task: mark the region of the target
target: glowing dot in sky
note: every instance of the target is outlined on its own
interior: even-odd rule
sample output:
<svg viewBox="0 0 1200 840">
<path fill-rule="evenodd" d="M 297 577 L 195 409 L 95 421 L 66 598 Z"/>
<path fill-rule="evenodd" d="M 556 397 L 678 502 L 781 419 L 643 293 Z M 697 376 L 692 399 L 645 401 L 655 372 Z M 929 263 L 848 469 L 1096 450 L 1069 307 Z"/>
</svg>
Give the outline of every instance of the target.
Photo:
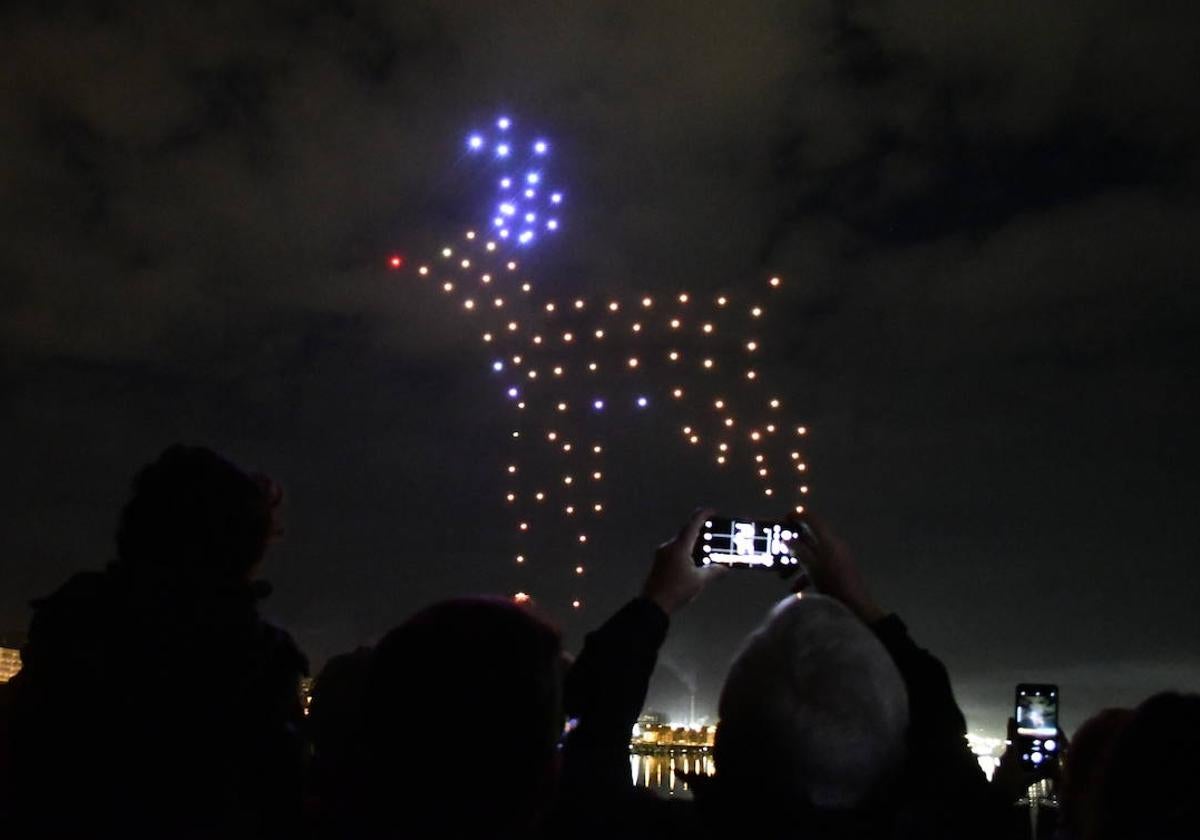
<svg viewBox="0 0 1200 840">
<path fill-rule="evenodd" d="M 474 240 L 476 236 L 475 230 L 468 230 L 465 235 L 468 240 Z"/>
<path fill-rule="evenodd" d="M 509 156 L 510 148 L 508 144 L 501 143 L 497 145 L 496 150 L 496 154 L 500 157 L 505 157 Z"/>
<path fill-rule="evenodd" d="M 774 491 L 770 488 L 766 488 L 764 491 L 764 495 L 768 496 L 772 496 Z"/>
<path fill-rule="evenodd" d="M 508 389 L 507 393 L 510 398 L 516 398 L 518 395 L 518 389 L 514 387 Z"/>
<path fill-rule="evenodd" d="M 721 296 L 716 299 L 717 306 L 725 306 L 727 302 L 727 297 Z"/>
<path fill-rule="evenodd" d="M 772 433 L 772 434 L 776 431 L 776 427 L 772 424 L 768 424 L 765 428 L 768 433 Z"/>
<path fill-rule="evenodd" d="M 604 335 L 604 331 L 601 329 L 597 329 L 594 333 L 595 338 L 599 340 L 599 339 L 603 339 Z"/>
<path fill-rule="evenodd" d="M 487 342 L 491 342 L 493 338 L 491 333 L 485 333 L 482 335 L 482 339 L 485 343 Z"/>
<path fill-rule="evenodd" d="M 472 135 L 468 141 L 468 146 L 473 150 L 481 149 L 484 144 L 483 138 L 479 135 Z"/>
<path fill-rule="evenodd" d="M 511 125 L 511 121 L 509 118 L 502 116 L 497 121 L 497 127 L 502 130 L 507 130 Z"/>
<path fill-rule="evenodd" d="M 526 182 L 529 184 L 538 184 L 540 181 L 540 177 L 539 173 L 535 172 L 531 172 L 526 175 Z"/>
<path fill-rule="evenodd" d="M 808 494 L 809 490 L 808 486 L 800 486 L 799 489 L 800 493 L 804 494 Z"/>
<path fill-rule="evenodd" d="M 514 355 L 512 358 L 512 362 L 515 366 L 521 364 L 522 360 L 522 356 L 518 355 Z"/>
<path fill-rule="evenodd" d="M 548 302 L 545 306 L 545 310 L 548 312 L 554 312 L 557 306 L 552 302 Z"/>
<path fill-rule="evenodd" d="M 800 458 L 800 453 L 795 451 L 794 451 L 790 453 L 790 455 L 791 459 L 796 460 Z"/>
<path fill-rule="evenodd" d="M 776 276 L 771 278 L 769 282 L 772 287 L 777 287 L 780 285 L 781 281 L 779 277 Z"/>
<path fill-rule="evenodd" d="M 569 475 L 565 475 L 563 479 L 563 484 L 569 485 L 573 483 L 573 477 Z"/>
<path fill-rule="evenodd" d="M 528 282 L 521 285 L 522 291 L 527 293 L 531 291 L 532 286 Z"/>
<path fill-rule="evenodd" d="M 681 293 L 678 297 L 679 302 L 685 304 L 689 301 L 689 297 L 687 293 Z"/>
<path fill-rule="evenodd" d="M 448 281 L 443 284 L 443 290 L 446 292 L 450 292 L 454 289 L 453 283 Z"/>
<path fill-rule="evenodd" d="M 447 258 L 451 256 L 453 252 L 451 248 L 445 247 L 441 252 L 443 257 Z"/>
<path fill-rule="evenodd" d="M 391 268 L 398 269 L 402 266 L 404 261 L 402 257 L 398 255 L 393 255 L 389 260 L 389 264 Z"/>
<path fill-rule="evenodd" d="M 619 310 L 619 302 L 613 301 L 608 304 L 609 311 L 615 312 Z"/>
<path fill-rule="evenodd" d="M 641 324 L 636 322 L 632 326 L 632 331 L 636 333 L 641 331 Z"/>
<path fill-rule="evenodd" d="M 751 310 L 751 315 L 756 318 L 762 316 L 762 309 L 759 307 L 753 307 Z"/>
<path fill-rule="evenodd" d="M 575 510 L 574 506 L 569 505 L 564 508 L 564 513 L 568 515 L 573 515 Z"/>
<path fill-rule="evenodd" d="M 798 514 L 803 514 L 805 509 L 803 505 L 797 505 L 795 508 L 795 512 Z"/>
<path fill-rule="evenodd" d="M 796 465 L 798 466 L 796 467 L 799 472 L 805 472 L 807 468 L 805 463 L 802 462 Z"/>
<path fill-rule="evenodd" d="M 581 299 L 576 299 L 574 302 L 574 307 L 578 310 L 582 310 L 585 305 L 585 301 Z"/>
<path fill-rule="evenodd" d="M 603 410 L 604 406 L 604 401 L 600 399 L 596 399 L 593 403 L 593 408 L 598 411 Z"/>
<path fill-rule="evenodd" d="M 506 216 L 511 216 L 515 214 L 517 208 L 511 203 L 506 202 L 499 205 L 499 212 Z"/>
<path fill-rule="evenodd" d="M 552 431 L 547 434 L 547 439 L 554 442 L 557 438 L 557 432 Z"/>
<path fill-rule="evenodd" d="M 508 493 L 506 496 L 506 501 L 511 502 L 515 501 L 516 497 L 517 496 L 513 493 Z"/>
<path fill-rule="evenodd" d="M 642 299 L 642 306 L 648 308 L 652 306 L 652 300 L 649 296 Z"/>
<path fill-rule="evenodd" d="M 668 358 L 672 361 L 677 361 L 679 358 L 679 353 L 673 350 L 668 353 Z"/>
<path fill-rule="evenodd" d="M 807 430 L 805 426 L 801 426 L 796 428 L 796 435 L 803 436 L 807 434 Z"/>
<path fill-rule="evenodd" d="M 746 349 L 751 352 L 757 350 L 757 342 L 753 341 L 746 342 Z"/>
<path fill-rule="evenodd" d="M 692 432 L 692 426 L 685 426 L 681 429 L 684 435 L 690 435 Z"/>
<path fill-rule="evenodd" d="M 676 387 L 672 392 L 673 397 L 677 399 L 682 398 L 684 393 L 682 389 Z"/>
<path fill-rule="evenodd" d="M 523 592 L 518 592 L 514 594 L 513 599 L 516 603 L 526 603 L 530 601 L 530 597 L 527 593 Z"/>
<path fill-rule="evenodd" d="M 518 328 L 517 322 L 509 322 L 507 327 L 510 332 L 515 332 Z"/>
<path fill-rule="evenodd" d="M 561 193 L 553 193 L 550 197 L 551 202 L 555 204 L 560 204 L 562 201 L 562 197 Z"/>
<path fill-rule="evenodd" d="M 636 401 L 637 406 L 640 408 L 645 408 L 648 404 L 648 399 L 643 396 L 639 396 Z"/>
<path fill-rule="evenodd" d="M 535 154 L 545 154 L 548 148 L 547 142 L 539 140 L 534 143 L 533 147 Z"/>
<path fill-rule="evenodd" d="M 507 466 L 507 472 L 510 474 L 515 474 L 517 471 L 517 466 L 514 464 Z"/>
<path fill-rule="evenodd" d="M 725 403 L 722 399 L 717 399 L 714 403 L 714 407 L 719 410 L 724 408 Z"/>
<path fill-rule="evenodd" d="M 492 241 L 486 242 L 486 250 L 490 252 L 490 251 L 494 251 L 496 247 L 496 243 Z"/>
<path fill-rule="evenodd" d="M 547 229 L 552 230 L 557 230 L 558 226 L 558 222 L 554 219 L 549 219 L 546 224 Z"/>
<path fill-rule="evenodd" d="M 531 223 L 536 220 L 536 214 L 532 212 L 529 212 L 525 214 L 524 218 L 526 222 Z"/>
<path fill-rule="evenodd" d="M 429 267 L 424 265 L 419 267 L 418 272 L 421 276 L 426 276 L 429 272 Z"/>
<path fill-rule="evenodd" d="M 532 188 L 529 188 L 524 191 L 524 196 L 531 199 L 536 196 L 536 190 Z"/>
<path fill-rule="evenodd" d="M 553 368 L 554 375 L 559 376 L 563 375 L 563 369 L 561 366 L 557 366 Z"/>
<path fill-rule="evenodd" d="M 517 267 L 517 263 L 514 261 L 509 261 L 506 265 L 507 269 L 511 271 L 515 270 Z"/>
<path fill-rule="evenodd" d="M 545 493 L 540 491 L 535 494 L 535 499 L 538 501 L 543 501 L 545 498 Z"/>
<path fill-rule="evenodd" d="M 592 479 L 598 481 L 602 479 L 602 472 L 597 471 L 592 474 Z M 802 492 L 806 492 L 806 491 L 802 489 Z"/>
<path fill-rule="evenodd" d="M 577 575 L 582 575 L 584 571 L 584 570 L 583 566 L 575 566 L 575 571 Z"/>
<path fill-rule="evenodd" d="M 694 445 L 699 443 L 699 436 L 693 435 L 689 438 L 689 442 Z"/>
<path fill-rule="evenodd" d="M 628 361 L 628 366 L 631 368 L 636 368 L 639 363 L 637 357 L 631 357 Z"/>
<path fill-rule="evenodd" d="M 732 427 L 734 424 L 734 418 L 726 418 L 723 424 L 727 427 Z"/>
<path fill-rule="evenodd" d="M 563 334 L 562 338 L 564 342 L 569 343 L 573 341 L 573 333 L 567 332 Z"/>
<path fill-rule="evenodd" d="M 522 563 L 525 561 L 525 557 L 522 555 L 516 555 L 515 560 L 518 563 Z"/>
<path fill-rule="evenodd" d="M 673 319 L 669 322 L 669 326 L 673 329 L 677 329 L 680 327 L 681 323 L 679 319 Z"/>
<path fill-rule="evenodd" d="M 539 334 L 532 337 L 532 343 L 539 346 L 542 342 L 542 338 Z"/>
<path fill-rule="evenodd" d="M 578 541 L 581 543 L 586 543 L 588 539 L 586 534 L 580 534 L 578 537 Z"/>
<path fill-rule="evenodd" d="M 756 379 L 757 375 L 754 370 L 749 370 L 746 374 L 746 378 L 750 380 Z"/>
<path fill-rule="evenodd" d="M 721 442 L 718 447 L 719 451 L 724 452 L 728 451 L 728 443 Z"/>
<path fill-rule="evenodd" d="M 466 299 L 463 304 L 465 309 L 470 310 L 474 309 L 475 304 L 472 299 Z"/>
<path fill-rule="evenodd" d="M 772 409 L 778 409 L 780 406 L 780 402 L 776 397 L 770 400 L 769 404 Z"/>
<path fill-rule="evenodd" d="M 568 405 L 564 402 L 559 402 L 556 409 L 560 412 L 566 412 Z"/>
<path fill-rule="evenodd" d="M 593 372 L 597 370 L 597 363 L 591 361 L 588 365 L 588 369 Z"/>
<path fill-rule="evenodd" d="M 494 305 L 497 309 L 503 307 L 504 302 L 502 298 L 498 297 L 494 299 Z"/>
<path fill-rule="evenodd" d="M 581 602 L 578 600 L 573 600 L 572 603 L 572 607 L 578 610 L 581 606 Z"/>
<path fill-rule="evenodd" d="M 498 372 L 503 370 L 504 366 L 502 361 L 497 360 L 493 362 L 492 367 L 493 370 Z"/>
<path fill-rule="evenodd" d="M 719 464 L 723 464 L 727 461 L 726 460 L 725 456 L 718 456 L 715 461 Z"/>
<path fill-rule="evenodd" d="M 530 369 L 527 374 L 529 379 L 536 379 L 537 375 L 537 371 Z"/>
<path fill-rule="evenodd" d="M 713 332 L 713 325 L 710 323 L 705 323 L 702 328 L 702 331 L 707 334 Z"/>
<path fill-rule="evenodd" d="M 507 189 L 511 187 L 511 179 L 507 177 L 500 179 L 500 187 L 503 189 Z"/>
<path fill-rule="evenodd" d="M 713 366 L 713 359 L 703 359 L 703 367 L 710 370 Z"/>
</svg>

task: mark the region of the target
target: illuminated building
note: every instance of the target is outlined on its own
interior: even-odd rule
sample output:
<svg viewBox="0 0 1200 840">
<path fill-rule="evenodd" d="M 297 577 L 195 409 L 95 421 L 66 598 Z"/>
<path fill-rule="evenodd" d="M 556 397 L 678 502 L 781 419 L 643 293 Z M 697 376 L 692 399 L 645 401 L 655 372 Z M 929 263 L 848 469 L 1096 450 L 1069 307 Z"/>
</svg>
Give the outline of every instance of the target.
<svg viewBox="0 0 1200 840">
<path fill-rule="evenodd" d="M 5 683 L 12 679 L 21 669 L 21 658 L 19 648 L 0 647 L 0 683 Z"/>
</svg>

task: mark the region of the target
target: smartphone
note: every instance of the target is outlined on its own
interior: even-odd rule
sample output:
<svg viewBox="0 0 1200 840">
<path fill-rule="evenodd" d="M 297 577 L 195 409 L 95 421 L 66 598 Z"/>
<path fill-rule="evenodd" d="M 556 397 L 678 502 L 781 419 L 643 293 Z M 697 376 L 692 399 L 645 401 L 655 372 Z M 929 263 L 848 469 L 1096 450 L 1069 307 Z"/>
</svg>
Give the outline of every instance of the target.
<svg viewBox="0 0 1200 840">
<path fill-rule="evenodd" d="M 1059 697 L 1058 686 L 1053 684 L 1017 684 L 1015 692 L 1016 747 L 1019 751 L 1022 765 L 1028 768 L 1037 768 L 1045 762 L 1056 759 L 1061 746 L 1058 742 L 1059 722 Z"/>
<path fill-rule="evenodd" d="M 697 566 L 718 564 L 736 568 L 769 569 L 799 565 L 795 551 L 803 536 L 796 526 L 778 522 L 741 518 L 730 518 L 713 516 L 705 520 L 693 550 L 693 558 Z"/>
</svg>

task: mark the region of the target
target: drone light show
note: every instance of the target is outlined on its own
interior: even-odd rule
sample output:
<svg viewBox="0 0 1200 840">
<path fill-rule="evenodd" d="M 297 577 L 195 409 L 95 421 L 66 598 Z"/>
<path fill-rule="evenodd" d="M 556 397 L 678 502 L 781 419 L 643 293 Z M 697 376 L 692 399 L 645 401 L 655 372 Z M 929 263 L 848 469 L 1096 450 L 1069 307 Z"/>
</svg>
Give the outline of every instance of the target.
<svg viewBox="0 0 1200 840">
<path fill-rule="evenodd" d="M 563 606 L 575 611 L 584 608 L 587 572 L 599 554 L 604 522 L 621 500 L 608 491 L 612 471 L 636 466 L 636 451 L 623 463 L 613 457 L 613 435 L 656 434 L 663 425 L 642 423 L 653 412 L 667 419 L 668 439 L 646 439 L 638 445 L 673 448 L 677 458 L 700 459 L 712 470 L 746 475 L 773 510 L 786 507 L 803 514 L 809 489 L 805 446 L 808 429 L 790 410 L 784 395 L 771 389 L 760 368 L 770 345 L 763 320 L 788 284 L 775 275 L 715 293 L 688 290 L 595 296 L 565 293 L 526 270 L 543 239 L 567 235 L 570 227 L 562 214 L 569 202 L 553 173 L 554 145 L 546 136 L 522 134 L 513 118 L 500 115 L 487 130 L 473 131 L 462 141 L 467 164 L 475 166 L 489 185 L 485 207 L 474 224 L 444 243 L 435 257 L 415 267 L 416 280 L 446 300 L 481 347 L 481 361 L 495 385 L 497 407 L 506 412 L 509 430 L 496 447 L 496 499 L 512 516 L 511 562 L 521 584 L 513 599 L 523 603 L 536 597 L 537 582 L 552 573 L 572 576 L 574 593 Z M 390 269 L 406 270 L 410 261 L 393 254 Z"/>
</svg>

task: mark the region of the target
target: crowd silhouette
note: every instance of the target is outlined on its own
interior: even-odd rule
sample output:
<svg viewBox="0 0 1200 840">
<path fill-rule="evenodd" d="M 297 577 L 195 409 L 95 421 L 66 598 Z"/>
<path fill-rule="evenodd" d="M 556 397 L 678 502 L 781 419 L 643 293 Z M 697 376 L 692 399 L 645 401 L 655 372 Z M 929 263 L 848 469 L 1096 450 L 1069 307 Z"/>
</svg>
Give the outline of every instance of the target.
<svg viewBox="0 0 1200 840">
<path fill-rule="evenodd" d="M 564 652 L 558 631 L 528 607 L 506 598 L 468 597 L 432 604 L 387 633 L 378 643 L 330 659 L 314 682 L 307 716 L 299 693 L 308 662 L 287 633 L 260 618 L 256 604 L 270 592 L 257 573 L 278 527 L 279 487 L 204 448 L 175 445 L 138 473 L 118 523 L 116 559 L 103 570 L 79 573 L 34 606 L 20 673 L 0 688 L 0 837 L 7 838 L 516 838 L 996 838 L 1054 837 L 1063 840 L 1181 840 L 1200 836 L 1200 695 L 1156 694 L 1134 709 L 1107 709 L 1080 726 L 1061 758 L 1031 772 L 1007 752 L 990 782 L 965 741 L 966 725 L 942 662 L 914 642 L 899 617 L 877 603 L 845 543 L 820 518 L 804 517 L 803 573 L 740 647 L 721 691 L 712 776 L 690 775 L 691 800 L 665 800 L 630 783 L 629 741 L 670 623 L 724 568 L 695 566 L 691 552 L 707 512 L 701 510 L 653 556 L 642 591 L 589 635 L 574 660 Z M 502 725 L 490 727 L 488 748 L 505 756 L 501 767 L 460 768 L 461 756 L 477 746 L 477 729 L 437 723 L 476 718 L 482 702 Z M 1023 798 L 1032 784 L 1047 779 L 1057 786 L 1059 806 L 1032 829 Z"/>
</svg>

